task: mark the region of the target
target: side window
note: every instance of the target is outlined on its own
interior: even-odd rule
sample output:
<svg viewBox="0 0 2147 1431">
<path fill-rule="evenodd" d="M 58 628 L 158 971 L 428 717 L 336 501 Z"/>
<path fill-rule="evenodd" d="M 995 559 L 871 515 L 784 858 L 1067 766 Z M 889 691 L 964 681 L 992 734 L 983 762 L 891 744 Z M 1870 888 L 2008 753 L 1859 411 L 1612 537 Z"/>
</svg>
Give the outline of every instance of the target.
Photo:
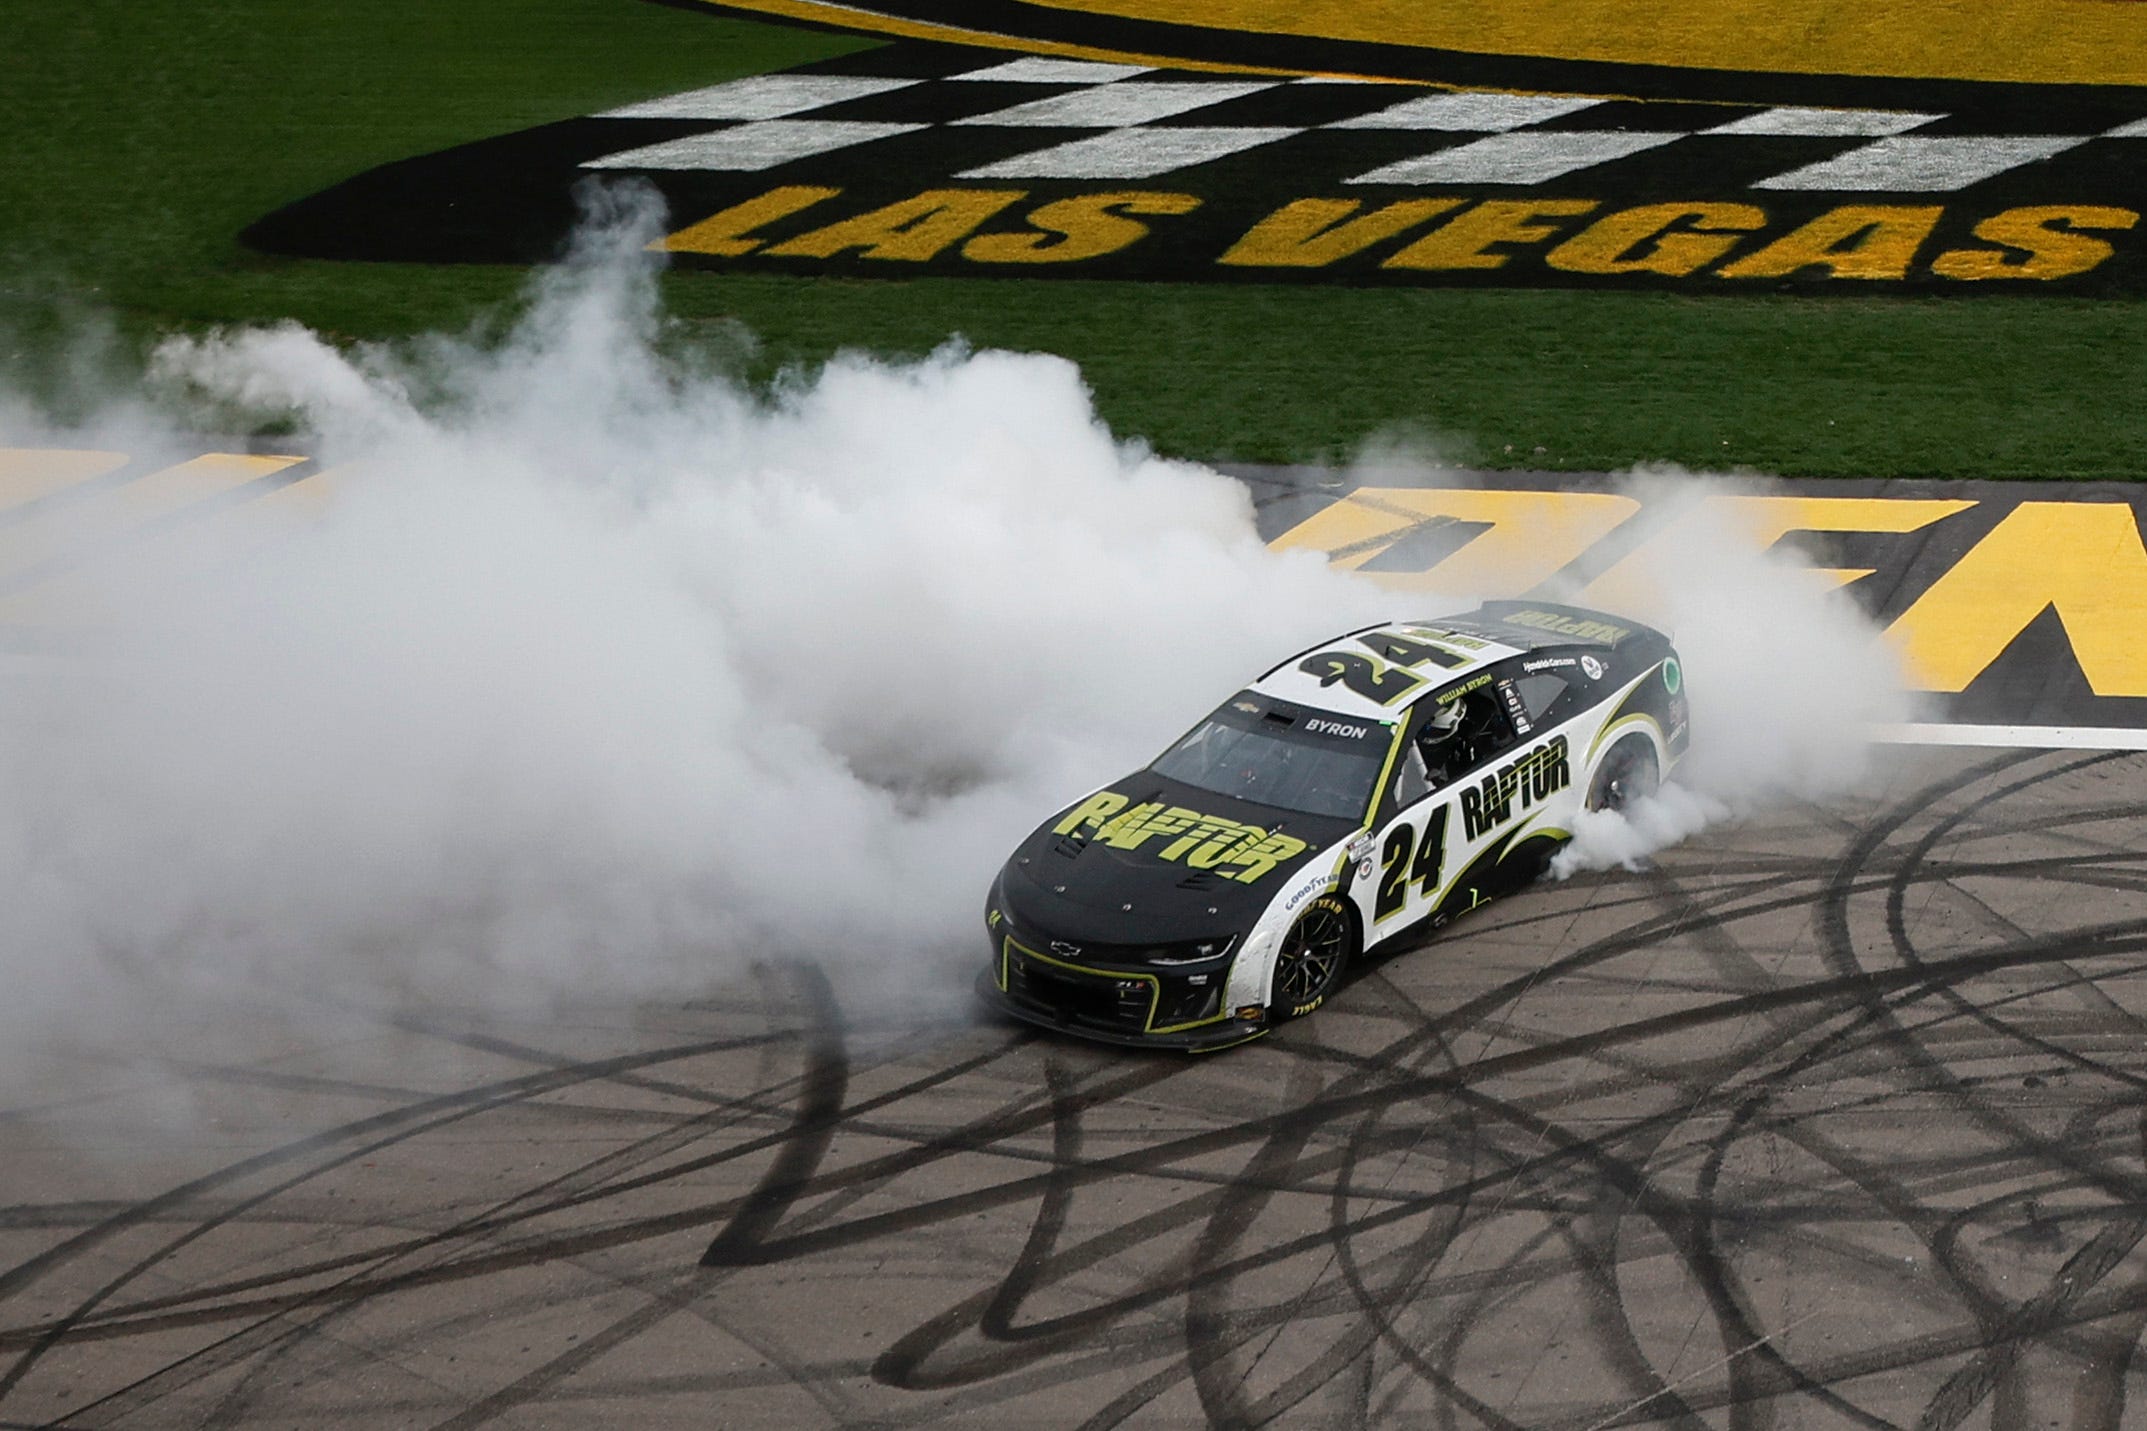
<svg viewBox="0 0 2147 1431">
<path fill-rule="evenodd" d="M 1543 672 L 1519 677 L 1514 683 L 1530 720 L 1537 725 L 1545 724 L 1553 709 L 1568 690 L 1567 681 L 1557 674 Z"/>
<path fill-rule="evenodd" d="M 1406 743 L 1396 773 L 1393 791 L 1393 805 L 1397 808 L 1405 808 L 1431 793 L 1432 782 L 1418 741 L 1412 739 Z"/>
<path fill-rule="evenodd" d="M 1492 683 L 1478 676 L 1465 683 L 1459 693 L 1442 692 L 1417 703 L 1412 721 L 1408 752 L 1421 767 L 1426 791 L 1436 791 L 1507 749 L 1514 740 L 1514 725 L 1498 687 L 1508 683 Z M 1404 805 L 1412 798 L 1403 782 L 1411 778 L 1405 773 L 1397 777 L 1396 797 Z"/>
<path fill-rule="evenodd" d="M 1560 724 L 1586 708 L 1593 699 L 1596 685 L 1607 673 L 1606 662 L 1591 652 L 1551 651 L 1525 658 L 1509 665 L 1510 702 L 1518 725 L 1538 727 Z"/>
</svg>

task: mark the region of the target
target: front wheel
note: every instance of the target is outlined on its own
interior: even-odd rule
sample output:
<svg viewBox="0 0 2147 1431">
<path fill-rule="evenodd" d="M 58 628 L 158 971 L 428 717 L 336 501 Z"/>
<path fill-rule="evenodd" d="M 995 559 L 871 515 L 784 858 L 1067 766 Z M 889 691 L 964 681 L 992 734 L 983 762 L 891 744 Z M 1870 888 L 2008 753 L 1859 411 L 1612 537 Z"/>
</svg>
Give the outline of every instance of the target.
<svg viewBox="0 0 2147 1431">
<path fill-rule="evenodd" d="M 1271 1002 L 1282 1020 L 1299 1017 L 1316 1009 L 1339 982 L 1357 943 L 1349 909 L 1338 895 L 1328 894 L 1313 899 L 1284 937 L 1271 978 Z"/>
<path fill-rule="evenodd" d="M 1644 736 L 1636 735 L 1619 740 L 1598 766 L 1587 796 L 1587 808 L 1594 811 L 1609 810 L 1622 812 L 1656 793 L 1659 785 L 1659 768 L 1653 744 Z"/>
</svg>

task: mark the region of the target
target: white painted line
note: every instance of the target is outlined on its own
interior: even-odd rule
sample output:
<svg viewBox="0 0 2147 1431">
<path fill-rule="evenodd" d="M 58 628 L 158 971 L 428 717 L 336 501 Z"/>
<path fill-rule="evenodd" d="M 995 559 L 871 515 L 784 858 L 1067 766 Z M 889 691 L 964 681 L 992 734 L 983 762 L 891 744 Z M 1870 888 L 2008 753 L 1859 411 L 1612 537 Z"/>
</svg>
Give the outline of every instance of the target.
<svg viewBox="0 0 2147 1431">
<path fill-rule="evenodd" d="M 953 120 L 954 125 L 1033 127 L 1117 128 L 1152 122 L 1276 87 L 1274 82 L 1175 81 L 1132 84 L 1113 84 L 1028 102 L 990 113 Z"/>
<path fill-rule="evenodd" d="M 1776 107 L 1698 132 L 1713 135 L 1799 136 L 1822 137 L 1881 137 L 1897 135 L 1943 118 L 1945 114 L 1881 110 L 1851 110 L 1793 107 Z"/>
<path fill-rule="evenodd" d="M 1603 103 L 1599 99 L 1527 96 L 1482 92 L 1467 92 L 1414 98 L 1375 112 L 1332 123 L 1325 127 L 1341 129 L 1387 129 L 1499 133 L 1534 125 Z"/>
<path fill-rule="evenodd" d="M 769 120 L 648 145 L 583 162 L 580 167 L 603 169 L 642 169 L 676 171 L 760 171 L 797 159 L 929 127 L 923 124 L 850 121 Z"/>
<path fill-rule="evenodd" d="M 1033 56 L 946 77 L 952 81 L 987 81 L 1050 84 L 1070 83 L 1100 84 L 1151 72 L 1154 67 L 1038 57 Z"/>
<path fill-rule="evenodd" d="M 959 173 L 958 178 L 1022 178 L 1117 179 L 1147 178 L 1227 156 L 1303 132 L 1296 128 L 1220 127 L 1134 128 L 1119 130 L 1019 155 Z"/>
<path fill-rule="evenodd" d="M 1884 743 L 2018 748 L 2132 750 L 2147 751 L 2147 729 L 2095 727 L 1913 723 L 1874 727 L 1871 737 Z"/>
<path fill-rule="evenodd" d="M 2105 131 L 2103 137 L 2116 138 L 2147 138 L 2147 119 L 2141 119 L 2117 126 Z"/>
<path fill-rule="evenodd" d="M 2021 165 L 2045 160 L 2085 142 L 2086 136 L 1990 136 L 1922 137 L 1909 136 L 1882 139 L 1833 158 L 1752 183 L 1751 188 L 1773 190 L 1940 192 L 1957 190 Z"/>
<path fill-rule="evenodd" d="M 598 118 L 734 120 L 771 119 L 897 90 L 922 82 L 917 80 L 835 76 L 778 74 L 752 77 L 605 111 Z"/>
<path fill-rule="evenodd" d="M 1535 185 L 1685 138 L 1683 132 L 1524 132 L 1500 134 L 1428 155 L 1398 161 L 1347 179 L 1351 184 L 1478 184 Z"/>
</svg>

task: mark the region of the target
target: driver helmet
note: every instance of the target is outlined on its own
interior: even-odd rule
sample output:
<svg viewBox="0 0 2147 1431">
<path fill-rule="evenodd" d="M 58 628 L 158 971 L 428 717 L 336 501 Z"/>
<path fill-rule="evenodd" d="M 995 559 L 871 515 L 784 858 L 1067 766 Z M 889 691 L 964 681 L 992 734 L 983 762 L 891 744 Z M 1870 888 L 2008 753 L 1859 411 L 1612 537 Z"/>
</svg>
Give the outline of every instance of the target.
<svg viewBox="0 0 2147 1431">
<path fill-rule="evenodd" d="M 1438 744 L 1451 739 L 1458 731 L 1462 723 L 1462 702 L 1456 699 L 1437 706 L 1430 715 L 1423 737 L 1425 743 Z"/>
</svg>

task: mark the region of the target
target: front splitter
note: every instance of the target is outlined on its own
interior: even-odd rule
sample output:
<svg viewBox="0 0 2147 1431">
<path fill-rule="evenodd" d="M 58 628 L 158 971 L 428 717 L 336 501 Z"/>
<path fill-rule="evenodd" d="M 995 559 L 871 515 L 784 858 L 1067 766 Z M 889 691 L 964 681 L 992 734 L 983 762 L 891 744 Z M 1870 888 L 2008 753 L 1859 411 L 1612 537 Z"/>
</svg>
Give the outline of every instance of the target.
<svg viewBox="0 0 2147 1431">
<path fill-rule="evenodd" d="M 999 988 L 988 969 L 980 973 L 976 983 L 977 996 L 992 1011 L 1036 1026 L 1090 1040 L 1128 1047 L 1193 1052 L 1209 1052 L 1241 1044 L 1263 1036 L 1271 1028 L 1267 1022 L 1231 1019 L 1193 1029 L 1164 1033 L 1130 1032 L 1102 1027 L 1013 1000 Z"/>
</svg>

